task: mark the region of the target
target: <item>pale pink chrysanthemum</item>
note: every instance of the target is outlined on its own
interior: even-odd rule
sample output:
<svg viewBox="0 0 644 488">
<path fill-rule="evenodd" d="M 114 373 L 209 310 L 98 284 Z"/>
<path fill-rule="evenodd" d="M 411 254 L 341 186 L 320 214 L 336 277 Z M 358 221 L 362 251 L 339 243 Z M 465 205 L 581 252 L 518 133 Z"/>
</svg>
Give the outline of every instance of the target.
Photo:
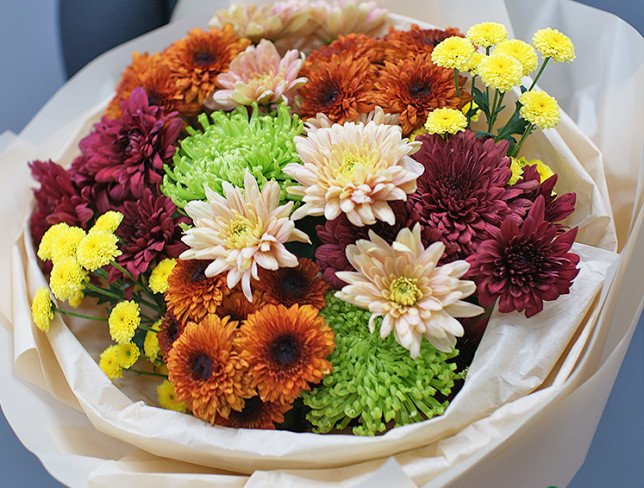
<svg viewBox="0 0 644 488">
<path fill-rule="evenodd" d="M 356 244 L 347 246 L 346 252 L 348 260 L 357 272 L 338 272 L 337 277 L 349 284 L 335 294 L 340 299 L 373 312 L 368 325 L 374 332 L 376 319 L 383 316 L 379 334 L 383 339 L 393 331 L 397 342 L 410 351 L 411 357 L 418 357 L 423 336 L 439 351 L 450 352 L 456 343 L 456 337 L 461 337 L 465 331 L 457 318 L 473 317 L 482 313 L 485 309 L 462 300 L 476 291 L 475 282 L 459 279 L 469 270 L 469 264 L 461 259 L 442 266 L 436 266 L 446 248 L 442 242 L 436 242 L 425 249 L 422 244 L 420 223 L 411 230 L 407 228 L 401 230 L 391 245 L 372 231 L 368 233 L 371 240 L 358 240 Z"/>
<path fill-rule="evenodd" d="M 398 125 L 399 118 L 399 114 L 387 114 L 381 107 L 377 106 L 371 112 L 360 114 L 357 121 L 366 124 L 372 121 L 377 124 L 392 125 Z M 314 117 L 310 118 L 305 121 L 305 129 L 306 133 L 322 128 L 330 128 L 334 123 L 325 113 L 319 113 Z"/>
<path fill-rule="evenodd" d="M 353 33 L 361 33 L 376 37 L 385 33 L 389 23 L 388 11 L 378 7 L 376 2 L 372 1 L 350 0 L 319 0 L 312 3 L 311 8 L 311 15 L 319 24 L 316 35 L 324 41 L 329 42 L 335 40 L 338 36 Z"/>
<path fill-rule="evenodd" d="M 182 241 L 191 248 L 181 254 L 180 259 L 212 260 L 204 272 L 208 278 L 227 272 L 227 285 L 231 289 L 241 282 L 243 292 L 248 300 L 252 302 L 251 278 L 258 280 L 258 266 L 270 270 L 275 270 L 281 267 L 295 267 L 298 263 L 297 257 L 285 249 L 284 243 L 294 241 L 310 243 L 308 236 L 295 228 L 293 220 L 289 217 L 293 206 L 292 201 L 279 207 L 280 189 L 276 181 L 268 181 L 260 193 L 258 183 L 250 172 L 246 172 L 244 179 L 245 192 L 223 181 L 224 197 L 206 187 L 205 190 L 207 201 L 191 201 L 185 207 L 185 211 L 193 221 L 194 227 L 186 231 Z"/>
<path fill-rule="evenodd" d="M 308 80 L 303 77 L 297 77 L 303 63 L 304 55 L 296 50 L 289 50 L 282 59 L 273 43 L 267 40 L 262 40 L 257 47 L 251 45 L 234 59 L 230 65 L 229 70 L 219 75 L 217 79 L 217 85 L 223 89 L 216 90 L 207 105 L 211 108 L 217 110 L 231 110 L 240 105 L 250 105 L 254 102 L 263 105 L 283 102 L 288 104 L 293 98 L 297 89 Z"/>
<path fill-rule="evenodd" d="M 416 191 L 416 181 L 425 169 L 409 156 L 419 149 L 419 144 L 402 138 L 400 126 L 378 124 L 373 121 L 367 124 L 351 122 L 310 131 L 307 137 L 295 137 L 296 148 L 303 164 L 290 163 L 282 170 L 300 184 L 286 188 L 288 192 L 302 197 L 303 205 L 292 214 L 294 221 L 308 215 L 323 216 L 328 220 L 333 220 L 344 212 L 351 223 L 357 226 L 372 225 L 378 220 L 394 225 L 395 218 L 388 201 L 407 200 L 407 195 Z"/>
</svg>

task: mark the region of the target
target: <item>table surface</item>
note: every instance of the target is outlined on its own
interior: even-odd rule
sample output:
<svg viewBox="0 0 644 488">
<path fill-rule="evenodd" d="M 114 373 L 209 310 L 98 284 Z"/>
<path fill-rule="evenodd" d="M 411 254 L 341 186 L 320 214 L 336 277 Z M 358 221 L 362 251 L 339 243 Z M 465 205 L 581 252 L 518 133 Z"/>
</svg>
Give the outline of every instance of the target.
<svg viewBox="0 0 644 488">
<path fill-rule="evenodd" d="M 8 129 L 18 132 L 65 80 L 59 38 L 56 0 L 1 0 L 0 7 L 0 62 L 5 74 L 0 81 L 0 107 L 0 133 Z M 585 463 L 569 486 L 575 488 L 644 486 L 644 474 L 642 470 L 642 453 L 644 449 L 644 417 L 642 407 L 644 403 L 644 314 L 640 321 L 609 399 Z M 0 413 L 0 444 L 2 451 L 0 462 L 0 485 L 6 488 L 28 486 L 48 487 L 61 486 L 46 471 L 37 458 L 23 447 Z M 580 2 L 615 13 L 630 23 L 642 33 L 644 26 L 644 9 L 640 0 L 625 0 L 618 2 L 607 0 L 589 0 Z"/>
</svg>

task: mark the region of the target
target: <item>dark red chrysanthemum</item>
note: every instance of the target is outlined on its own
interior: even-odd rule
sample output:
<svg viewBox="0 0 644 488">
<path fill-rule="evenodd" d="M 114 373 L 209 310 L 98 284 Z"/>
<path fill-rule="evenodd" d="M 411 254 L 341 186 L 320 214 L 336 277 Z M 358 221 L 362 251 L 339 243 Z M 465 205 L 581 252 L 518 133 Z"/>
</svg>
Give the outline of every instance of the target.
<svg viewBox="0 0 644 488">
<path fill-rule="evenodd" d="M 124 218 L 117 231 L 121 244 L 122 255 L 118 259 L 118 263 L 136 277 L 145 272 L 154 260 L 168 257 L 175 258 L 187 247 L 180 240 L 182 231 L 178 224 L 188 221 L 186 217 L 175 218 L 176 207 L 172 201 L 164 196 L 155 196 L 149 188 L 143 191 L 142 197 L 136 201 L 126 201 L 121 208 Z M 118 273 L 114 269 L 112 277 L 118 277 Z"/>
<path fill-rule="evenodd" d="M 491 139 L 484 140 L 476 137 L 475 132 L 465 131 L 452 136 L 447 141 L 437 135 L 425 135 L 418 138 L 422 143 L 421 149 L 412 157 L 424 165 L 425 171 L 417 180 L 418 190 L 410 197 L 431 241 L 442 240 L 446 246 L 445 262 L 464 258 L 475 252 L 478 243 L 489 237 L 489 231 L 499 227 L 504 218 L 514 215 L 506 202 L 521 193 L 521 189 L 505 186 L 511 175 L 510 165 L 511 161 L 506 155 L 508 145 L 507 141 L 495 142 Z"/>
<path fill-rule="evenodd" d="M 409 30 L 397 30 L 392 27 L 390 31 L 384 39 L 385 60 L 392 62 L 407 57 L 411 54 L 427 53 L 431 53 L 436 45 L 449 37 L 456 36 L 464 37 L 463 34 L 456 28 L 450 27 L 445 30 L 437 29 L 422 29 L 414 23 Z"/>
<path fill-rule="evenodd" d="M 175 144 L 183 123 L 175 113 L 166 114 L 161 107 L 149 105 L 144 89 L 137 88 L 133 91 L 129 98 L 122 103 L 122 117 L 112 120 L 105 117 L 94 127 L 94 131 L 80 142 L 80 148 L 84 159 L 85 170 L 96 182 L 121 187 L 110 191 L 122 194 L 130 194 L 135 198 L 140 198 L 145 188 L 157 188 L 162 180 L 164 164 L 170 161 L 175 151 Z"/>
<path fill-rule="evenodd" d="M 531 205 L 539 196 L 543 196 L 545 207 L 545 220 L 554 223 L 560 222 L 574 212 L 576 200 L 576 193 L 568 193 L 558 196 L 553 192 L 558 179 L 558 175 L 553 175 L 541 183 L 539 174 L 536 166 L 526 166 L 523 171 L 523 175 L 515 186 L 519 188 L 525 187 L 522 194 L 509 202 L 512 207 L 513 203 L 520 200 L 527 201 Z M 526 210 L 521 213 L 521 205 L 517 212 L 520 217 L 524 217 Z"/>
<path fill-rule="evenodd" d="M 338 218 L 316 227 L 316 233 L 322 244 L 316 250 L 316 261 L 322 272 L 322 276 L 328 284 L 334 288 L 339 289 L 347 284 L 343 281 L 336 277 L 336 271 L 354 271 L 346 256 L 346 247 L 360 239 L 368 239 L 368 233 L 370 229 L 390 244 L 394 241 L 398 233 L 402 228 L 411 227 L 420 220 L 413 206 L 401 201 L 394 201 L 389 203 L 396 217 L 393 227 L 382 220 L 371 226 L 357 227 L 350 223 L 345 214 L 341 214 Z M 424 231 L 422 235 L 424 245 L 429 245 L 428 234 Z"/>
<path fill-rule="evenodd" d="M 29 164 L 33 178 L 40 183 L 40 188 L 33 190 L 36 202 L 36 207 L 31 217 L 30 226 L 33 240 L 37 245 L 48 228 L 52 225 L 63 222 L 73 226 L 79 226 L 85 229 L 93 216 L 93 212 L 87 202 L 81 197 L 79 188 L 74 183 L 68 172 L 58 164 L 50 161 L 34 161 Z"/>
<path fill-rule="evenodd" d="M 499 311 L 506 313 L 513 311 L 525 312 L 526 317 L 530 317 L 543 310 L 543 302 L 556 300 L 560 295 L 569 293 L 572 282 L 578 273 L 579 256 L 569 252 L 577 233 L 577 227 L 558 235 L 558 227 L 544 219 L 545 213 L 545 205 L 543 196 L 538 196 L 522 225 L 515 219 L 506 219 L 499 229 L 490 230 L 491 238 L 479 244 L 476 253 L 468 258 L 471 266 L 468 275 L 474 279 L 477 284 L 477 297 L 482 306 L 492 305 L 499 298 Z"/>
</svg>

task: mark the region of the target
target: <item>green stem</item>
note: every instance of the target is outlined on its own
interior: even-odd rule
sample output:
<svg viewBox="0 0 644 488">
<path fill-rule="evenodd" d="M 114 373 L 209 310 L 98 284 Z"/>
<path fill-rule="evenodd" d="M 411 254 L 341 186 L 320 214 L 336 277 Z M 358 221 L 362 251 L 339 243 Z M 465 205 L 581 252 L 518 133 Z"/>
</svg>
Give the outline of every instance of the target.
<svg viewBox="0 0 644 488">
<path fill-rule="evenodd" d="M 494 98 L 492 103 L 490 107 L 490 115 L 488 119 L 488 127 L 487 132 L 492 132 L 492 131 L 496 116 L 496 111 L 498 96 L 499 92 L 496 89 L 494 93 Z M 488 97 L 488 101 L 489 103 L 489 99 Z"/>
<path fill-rule="evenodd" d="M 456 95 L 457 97 L 460 96 L 459 84 L 458 75 L 459 71 L 456 68 L 452 71 L 454 71 L 454 80 L 456 91 Z"/>
<path fill-rule="evenodd" d="M 120 271 L 123 275 L 128 277 L 133 282 L 138 284 L 138 281 L 130 272 L 120 265 L 115 261 L 114 260 L 111 264 L 113 267 Z"/>
<path fill-rule="evenodd" d="M 123 299 L 123 297 L 114 293 L 108 291 L 93 285 L 89 282 L 84 284 L 85 288 L 92 291 L 103 295 L 107 297 L 113 298 L 119 300 L 119 301 Z"/>
<path fill-rule="evenodd" d="M 533 125 L 529 123 L 526 127 L 526 128 L 524 132 L 516 146 L 514 148 L 510 155 L 512 157 L 516 157 L 522 145 L 526 139 L 530 134 L 532 131 L 534 127 Z"/>
<path fill-rule="evenodd" d="M 157 373 L 144 371 L 133 369 L 128 369 L 124 371 L 126 371 L 142 375 L 146 375 L 151 376 L 166 378 L 167 380 L 167 375 L 165 375 Z"/>
<path fill-rule="evenodd" d="M 153 303 L 143 298 L 141 294 L 137 294 L 135 297 L 135 300 L 141 303 L 158 312 L 161 313 L 163 312 L 157 303 Z"/>
<path fill-rule="evenodd" d="M 535 86 L 537 82 L 544 70 L 547 64 L 550 59 L 550 57 L 545 57 L 547 58 L 544 58 L 543 62 L 537 74 L 532 83 L 528 89 L 528 91 L 531 91 Z"/>
<path fill-rule="evenodd" d="M 101 318 L 97 317 L 70 311 L 61 309 L 57 307 L 55 307 L 55 311 L 60 313 L 66 315 L 92 320 L 104 322 L 108 321 L 107 320 L 107 318 Z"/>
</svg>

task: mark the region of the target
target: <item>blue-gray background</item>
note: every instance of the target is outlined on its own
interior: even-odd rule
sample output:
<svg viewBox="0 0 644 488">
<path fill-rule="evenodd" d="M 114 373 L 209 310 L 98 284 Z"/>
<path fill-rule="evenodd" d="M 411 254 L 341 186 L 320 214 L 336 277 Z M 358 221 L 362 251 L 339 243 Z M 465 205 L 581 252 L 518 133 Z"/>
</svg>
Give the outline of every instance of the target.
<svg viewBox="0 0 644 488">
<path fill-rule="evenodd" d="M 0 133 L 8 129 L 18 133 L 45 102 L 65 81 L 68 72 L 72 73 L 101 51 L 135 36 L 165 21 L 174 2 L 167 0 L 0 0 L 0 65 L 2 72 L 0 79 Z M 644 316 L 640 321 L 584 465 L 570 486 L 574 488 L 599 487 L 629 487 L 644 486 L 644 472 L 642 466 L 644 447 Z M 60 486 L 44 469 L 37 458 L 22 446 L 0 413 L 0 487 Z M 615 13 L 627 21 L 642 33 L 644 28 L 644 8 L 641 0 L 588 0 L 580 2 Z M 61 45 L 71 46 L 63 53 Z M 129 14 L 123 22 L 124 8 Z M 94 15 L 99 8 L 102 15 Z"/>
</svg>

